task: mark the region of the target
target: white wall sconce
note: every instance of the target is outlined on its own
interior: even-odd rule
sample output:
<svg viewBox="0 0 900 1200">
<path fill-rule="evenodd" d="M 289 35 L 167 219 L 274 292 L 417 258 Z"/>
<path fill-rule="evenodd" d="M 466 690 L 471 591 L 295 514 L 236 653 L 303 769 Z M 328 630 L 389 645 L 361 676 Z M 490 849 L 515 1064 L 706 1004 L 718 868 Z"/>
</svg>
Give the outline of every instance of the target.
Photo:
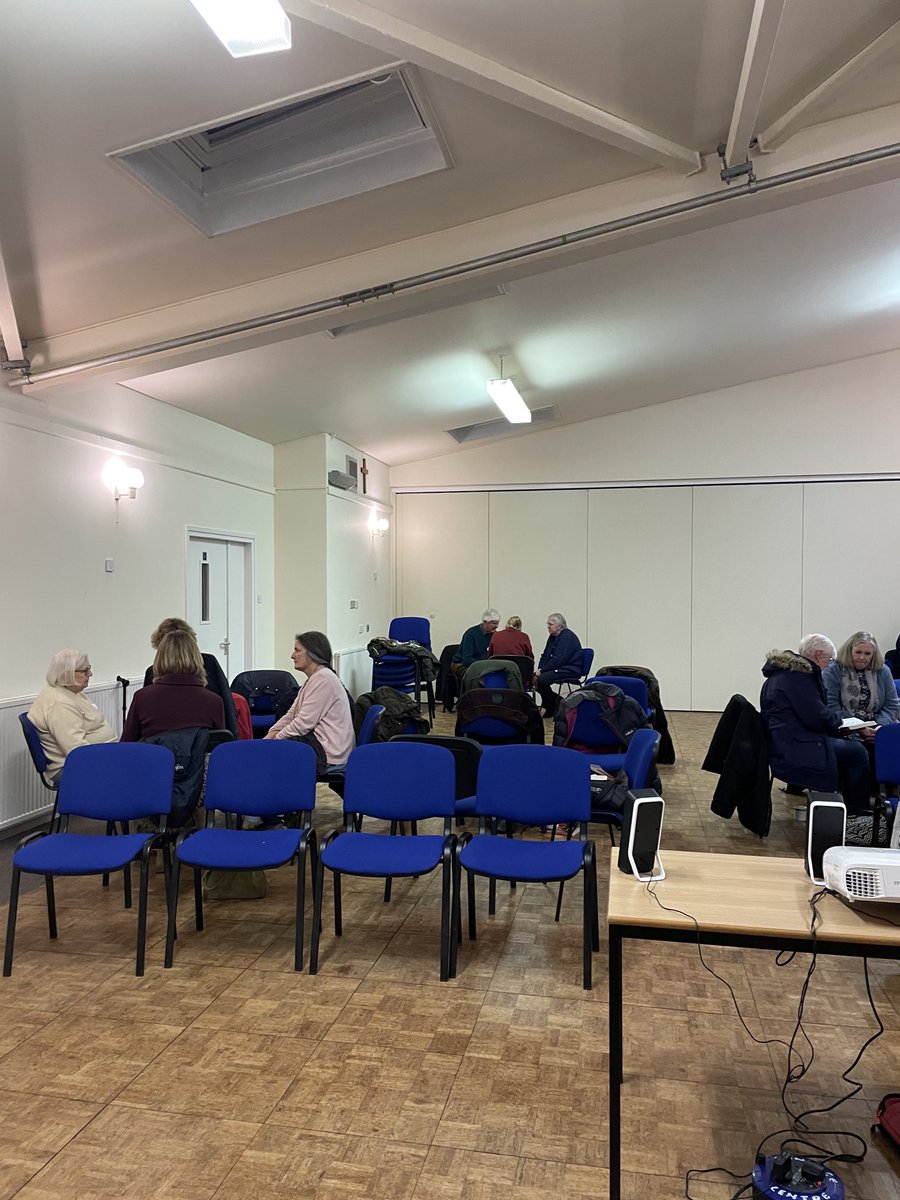
<svg viewBox="0 0 900 1200">
<path fill-rule="evenodd" d="M 144 478 L 143 473 L 140 469 L 131 467 L 121 458 L 115 457 L 107 461 L 102 474 L 102 480 L 113 494 L 116 505 L 116 524 L 119 524 L 119 501 L 123 498 L 136 499 L 138 491 L 144 484 Z"/>
<path fill-rule="evenodd" d="M 377 515 L 377 511 L 373 509 L 370 513 L 368 524 L 370 532 L 373 538 L 377 536 L 384 537 L 390 526 L 389 518 Z"/>
</svg>

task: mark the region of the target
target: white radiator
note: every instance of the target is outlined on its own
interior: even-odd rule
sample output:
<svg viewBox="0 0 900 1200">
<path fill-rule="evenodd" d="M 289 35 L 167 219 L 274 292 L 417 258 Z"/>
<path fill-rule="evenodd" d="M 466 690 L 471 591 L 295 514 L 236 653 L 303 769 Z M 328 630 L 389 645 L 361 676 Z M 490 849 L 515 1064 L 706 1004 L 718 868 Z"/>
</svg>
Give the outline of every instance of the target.
<svg viewBox="0 0 900 1200">
<path fill-rule="evenodd" d="M 27 711 L 34 700 L 34 696 L 7 699 L 0 701 L 0 830 L 27 823 L 38 824 L 45 814 L 49 815 L 53 802 L 53 795 L 44 788 L 31 760 L 18 718 L 19 713 Z M 118 683 L 93 684 L 86 690 L 86 694 L 117 733 L 121 733 L 122 719 L 122 689 Z"/>
<path fill-rule="evenodd" d="M 334 661 L 335 670 L 344 685 L 354 698 L 371 690 L 372 672 L 372 660 L 365 646 L 338 650 L 335 654 Z"/>
</svg>

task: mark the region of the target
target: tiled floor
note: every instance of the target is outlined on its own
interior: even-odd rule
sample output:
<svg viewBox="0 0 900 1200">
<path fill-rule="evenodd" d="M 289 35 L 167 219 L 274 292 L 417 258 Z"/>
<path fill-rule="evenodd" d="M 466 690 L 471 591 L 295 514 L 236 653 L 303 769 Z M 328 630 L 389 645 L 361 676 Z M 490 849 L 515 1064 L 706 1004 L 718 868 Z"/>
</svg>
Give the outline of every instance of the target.
<svg viewBox="0 0 900 1200">
<path fill-rule="evenodd" d="M 392 902 L 383 904 L 380 885 L 345 882 L 345 936 L 336 941 L 326 923 L 317 978 L 292 972 L 291 870 L 271 874 L 265 900 L 210 904 L 204 933 L 194 932 L 188 894 L 182 906 L 175 968 L 162 970 L 162 876 L 153 877 L 147 975 L 133 977 L 133 913 L 122 911 L 120 892 L 92 880 L 58 883 L 60 939 L 48 942 L 41 890 L 23 896 L 13 977 L 0 983 L 0 1196 L 41 1200 L 119 1197 L 237 1200 L 255 1196 L 440 1200 L 577 1200 L 607 1195 L 607 1025 L 605 939 L 590 994 L 580 987 L 580 901 L 573 885 L 559 927 L 552 922 L 555 892 L 539 887 L 499 888 L 496 918 L 481 917 L 478 942 L 461 946 L 458 979 L 438 983 L 438 886 L 434 878 L 395 884 Z M 673 1200 L 684 1195 L 684 1170 L 719 1165 L 745 1172 L 763 1135 L 785 1127 L 779 1087 L 806 959 L 778 967 L 770 953 L 710 950 L 706 957 L 731 984 L 755 1043 L 740 1025 L 727 989 L 700 967 L 695 948 L 650 944 L 626 949 L 626 1029 L 623 1158 L 626 1200 Z M 708 812 L 715 779 L 699 769 L 716 717 L 706 714 L 673 714 L 678 765 L 661 768 L 667 805 L 663 847 L 751 854 L 798 854 L 804 838 L 787 801 L 776 789 L 773 831 L 765 843 Z M 873 1028 L 860 961 L 821 960 L 808 997 L 806 1029 L 817 1049 L 814 1067 L 791 1089 L 795 1110 L 824 1106 L 842 1094 L 841 1074 Z M 892 962 L 871 966 L 872 993 L 887 1030 L 855 1071 L 862 1096 L 817 1123 L 867 1135 L 875 1099 L 900 1087 L 900 966 Z M 862 1167 L 839 1167 L 851 1198 L 897 1200 L 900 1165 L 875 1146 Z M 739 1185 L 724 1181 L 693 1183 L 696 1200 L 726 1200 Z M 337 824 L 337 801 L 321 788 L 318 829 Z M 606 832 L 598 829 L 602 906 L 608 868 Z M 452 717 L 439 716 L 438 730 L 452 733 Z"/>
</svg>

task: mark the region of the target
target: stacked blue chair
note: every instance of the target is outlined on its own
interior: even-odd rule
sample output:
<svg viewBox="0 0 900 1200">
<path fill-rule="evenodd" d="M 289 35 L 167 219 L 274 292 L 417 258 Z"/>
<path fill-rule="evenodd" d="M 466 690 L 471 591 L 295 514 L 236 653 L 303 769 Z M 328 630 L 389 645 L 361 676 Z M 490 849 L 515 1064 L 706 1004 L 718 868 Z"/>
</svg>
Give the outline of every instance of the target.
<svg viewBox="0 0 900 1200">
<path fill-rule="evenodd" d="M 394 617 L 390 623 L 388 636 L 392 639 L 398 641 L 416 641 L 430 650 L 431 646 L 430 623 L 429 618 L 419 617 Z"/>
<path fill-rule="evenodd" d="M 171 808 L 175 761 L 171 752 L 163 747 L 138 743 L 110 743 L 78 747 L 68 755 L 60 780 L 52 832 L 35 833 L 25 837 L 14 854 L 3 975 L 9 976 L 12 970 L 20 879 L 22 872 L 45 876 L 50 939 L 57 938 L 54 877 L 100 875 L 122 870 L 129 880 L 131 862 L 140 861 L 140 883 L 137 926 L 136 975 L 144 975 L 150 849 L 161 847 L 168 871 L 168 846 L 165 836 L 166 818 Z M 113 836 L 68 833 L 68 818 L 75 815 L 108 823 L 122 823 L 125 834 Z M 158 818 L 160 833 L 127 833 L 129 822 L 143 818 Z"/>
<path fill-rule="evenodd" d="M 183 863 L 194 872 L 195 925 L 198 932 L 204 929 L 201 872 L 205 870 L 249 871 L 274 869 L 297 860 L 294 970 L 302 970 L 304 942 L 305 863 L 308 848 L 311 854 L 314 875 L 316 862 L 316 838 L 311 826 L 311 814 L 315 804 L 316 778 L 316 756 L 310 745 L 285 739 L 229 742 L 218 747 L 209 759 L 204 803 L 207 814 L 206 828 L 186 831 L 177 841 L 169 888 L 169 917 L 165 953 L 165 967 L 172 967 L 175 940 L 180 867 Z M 214 811 L 236 817 L 258 816 L 264 823 L 280 817 L 293 827 L 251 829 L 214 827 Z"/>
<path fill-rule="evenodd" d="M 583 881 L 583 985 L 586 990 L 592 987 L 592 952 L 599 951 L 598 889 L 594 842 L 587 841 L 587 828 L 590 817 L 590 764 L 584 756 L 560 747 L 532 746 L 493 747 L 480 761 L 476 798 L 476 813 L 482 821 L 483 831 L 463 844 L 458 858 L 467 875 L 469 939 L 476 938 L 475 893 L 474 876 L 483 876 L 493 881 L 560 882 L 581 874 Z M 579 827 L 577 840 L 543 842 L 518 840 L 487 832 L 489 821 L 498 819 L 525 825 L 552 825 L 565 822 Z"/>
<path fill-rule="evenodd" d="M 429 715 L 432 722 L 435 714 L 435 700 L 432 682 L 421 679 L 418 661 L 405 655 L 387 654 L 373 661 L 372 688 L 388 686 L 412 696 L 419 705 L 421 693 L 425 692 Z M 430 621 L 423 617 L 394 617 L 390 623 L 388 636 L 395 641 L 415 641 L 431 650 Z"/>
<path fill-rule="evenodd" d="M 309 974 L 317 973 L 325 869 L 333 875 L 335 937 L 343 936 L 341 879 L 343 875 L 391 879 L 421 876 L 442 867 L 442 889 L 440 944 L 440 979 L 444 981 L 455 975 L 458 910 L 458 869 L 455 858 L 456 838 L 450 828 L 454 816 L 455 774 L 453 754 L 442 746 L 393 741 L 358 747 L 351 753 L 346 772 L 343 827 L 332 832 L 323 844 L 315 880 L 315 896 Z M 443 832 L 437 835 L 364 833 L 353 828 L 356 819 L 364 815 L 390 822 L 394 830 L 401 823 L 437 818 L 443 821 Z"/>
</svg>

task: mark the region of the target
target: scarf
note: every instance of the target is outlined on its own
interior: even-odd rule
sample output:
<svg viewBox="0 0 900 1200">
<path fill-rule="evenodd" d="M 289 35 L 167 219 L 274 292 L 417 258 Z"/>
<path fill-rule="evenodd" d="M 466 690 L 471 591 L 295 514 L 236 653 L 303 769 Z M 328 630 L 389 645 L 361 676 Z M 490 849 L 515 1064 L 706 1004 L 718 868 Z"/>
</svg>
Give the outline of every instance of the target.
<svg viewBox="0 0 900 1200">
<path fill-rule="evenodd" d="M 841 677 L 841 704 L 852 716 L 865 720 L 872 720 L 882 704 L 880 681 L 877 671 L 858 671 L 852 667 L 843 667 Z"/>
</svg>

